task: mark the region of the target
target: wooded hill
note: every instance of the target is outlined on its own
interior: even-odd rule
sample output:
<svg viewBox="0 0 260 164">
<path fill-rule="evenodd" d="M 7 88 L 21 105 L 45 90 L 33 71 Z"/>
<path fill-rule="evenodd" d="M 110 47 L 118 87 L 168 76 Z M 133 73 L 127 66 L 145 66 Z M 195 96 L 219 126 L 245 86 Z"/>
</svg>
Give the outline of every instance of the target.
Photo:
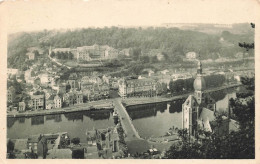
<svg viewBox="0 0 260 164">
<path fill-rule="evenodd" d="M 117 49 L 131 48 L 138 49 L 145 51 L 153 49 L 158 49 L 169 57 L 174 58 L 179 56 L 183 56 L 188 52 L 193 51 L 199 53 L 202 59 L 214 59 L 223 56 L 232 58 L 234 54 L 243 50 L 238 46 L 238 42 L 246 42 L 244 41 L 252 42 L 254 38 L 254 32 L 252 31 L 242 34 L 234 34 L 228 31 L 225 31 L 220 34 L 209 34 L 188 30 L 181 30 L 177 28 L 162 28 L 164 27 L 156 28 L 151 27 L 149 28 L 122 28 L 113 27 L 109 28 L 92 28 L 73 30 L 75 31 L 68 30 L 64 32 L 50 31 L 45 30 L 41 32 L 37 32 L 13 34 L 8 37 L 8 67 L 12 67 L 21 68 L 21 64 L 25 61 L 26 57 L 27 48 L 35 46 L 44 49 L 46 54 L 50 46 L 62 48 L 73 48 L 81 46 L 87 46 L 95 44 L 104 45 L 108 45 Z M 228 44 L 226 45 L 219 41 L 222 37 Z"/>
</svg>

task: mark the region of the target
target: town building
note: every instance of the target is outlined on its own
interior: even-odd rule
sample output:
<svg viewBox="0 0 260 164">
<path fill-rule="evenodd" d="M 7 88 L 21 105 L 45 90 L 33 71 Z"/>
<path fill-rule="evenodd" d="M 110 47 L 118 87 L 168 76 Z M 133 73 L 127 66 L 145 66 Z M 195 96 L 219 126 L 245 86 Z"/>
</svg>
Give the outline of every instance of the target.
<svg viewBox="0 0 260 164">
<path fill-rule="evenodd" d="M 119 52 L 120 55 L 130 56 L 130 48 L 126 49 L 124 49 Z"/>
<path fill-rule="evenodd" d="M 25 111 L 26 106 L 25 102 L 19 102 L 18 105 L 18 111 L 23 112 L 21 111 Z"/>
<path fill-rule="evenodd" d="M 13 75 L 17 75 L 19 71 L 20 70 L 16 69 L 8 68 L 7 71 L 7 75 L 9 76 Z"/>
<path fill-rule="evenodd" d="M 155 80 L 151 79 L 129 79 L 127 80 L 123 78 L 124 79 L 119 80 L 119 95 L 124 98 L 129 97 L 151 97 L 156 96 L 156 84 Z"/>
<path fill-rule="evenodd" d="M 7 95 L 7 102 L 12 103 L 13 103 L 15 95 L 15 88 L 12 86 L 8 88 Z"/>
<path fill-rule="evenodd" d="M 32 69 L 29 69 L 25 71 L 24 74 L 24 80 L 27 82 L 25 83 L 32 84 L 33 84 L 35 79 L 36 78 L 32 77 Z"/>
<path fill-rule="evenodd" d="M 27 57 L 28 55 L 29 60 L 34 60 L 35 58 L 35 53 L 31 52 L 26 53 Z"/>
<path fill-rule="evenodd" d="M 165 75 L 169 73 L 169 71 L 170 70 L 166 69 L 162 71 L 161 70 L 161 74 Z"/>
<path fill-rule="evenodd" d="M 52 49 L 50 46 L 49 53 L 50 55 L 52 52 L 56 53 L 60 52 L 65 53 L 71 53 L 73 54 L 75 59 L 77 59 L 78 62 L 83 61 L 87 61 L 104 60 L 113 59 L 118 57 L 119 53 L 119 51 L 118 50 L 108 46 L 109 45 L 104 45 L 102 46 L 95 44 L 91 46 L 85 46 L 74 48 L 58 48 Z"/>
<path fill-rule="evenodd" d="M 112 152 L 118 152 L 119 150 L 119 136 L 116 127 L 110 127 L 112 128 L 94 130 L 92 131 L 87 131 L 86 136 L 87 134 L 87 140 L 89 145 L 96 145 L 98 150 L 101 151 L 108 150 Z"/>
<path fill-rule="evenodd" d="M 40 81 L 42 85 L 46 85 L 49 84 L 50 81 L 49 76 L 49 75 L 45 73 L 40 75 L 39 74 Z"/>
<path fill-rule="evenodd" d="M 30 102 L 32 109 L 36 110 L 39 109 L 44 109 L 45 107 L 45 99 L 44 95 L 32 95 L 31 98 Z"/>
<path fill-rule="evenodd" d="M 162 53 L 158 53 L 156 56 L 158 61 L 161 61 L 165 59 L 164 55 Z"/>
<path fill-rule="evenodd" d="M 53 109 L 54 107 L 54 95 L 52 95 L 45 99 L 46 100 L 45 107 L 46 105 L 46 109 Z"/>
<path fill-rule="evenodd" d="M 27 141 L 27 146 L 29 150 L 31 150 L 32 153 L 36 153 L 38 156 L 38 158 L 44 158 L 44 157 L 46 158 L 47 153 L 48 149 L 47 146 L 47 142 L 46 138 L 42 135 L 32 135 L 34 136 L 30 136 Z"/>
<path fill-rule="evenodd" d="M 185 80 L 186 79 L 192 78 L 192 75 L 188 73 L 184 74 L 186 73 L 181 73 L 183 74 L 172 74 L 171 77 L 172 75 L 172 80 L 175 81 L 179 79 Z"/>
<path fill-rule="evenodd" d="M 60 96 L 58 95 L 57 94 L 54 98 L 54 108 L 61 108 L 62 106 L 62 100 Z"/>
<path fill-rule="evenodd" d="M 72 73 L 72 75 L 71 73 L 67 82 L 67 84 L 69 84 L 71 88 L 71 91 L 76 89 L 79 88 L 78 79 L 78 75 L 76 73 Z"/>
<path fill-rule="evenodd" d="M 72 158 L 71 157 L 71 152 L 69 156 L 68 157 L 66 151 L 61 151 L 64 150 L 68 150 L 68 146 L 70 142 L 70 139 L 67 133 L 68 132 L 60 132 L 62 133 L 57 133 L 34 135 L 28 137 L 27 143 L 27 147 L 32 153 L 36 153 L 38 157 L 38 159 L 42 159 L 51 158 L 51 159 L 55 158 L 64 157 L 64 154 L 63 156 L 62 152 L 66 153 L 66 157 Z"/>
<path fill-rule="evenodd" d="M 186 60 L 193 60 L 197 58 L 199 56 L 194 52 L 188 52 L 187 54 L 186 52 L 185 58 L 186 56 Z"/>
<path fill-rule="evenodd" d="M 83 102 L 83 95 L 81 91 L 72 91 L 74 92 L 70 92 L 63 95 L 63 101 L 65 104 L 65 106 L 69 106 L 78 104 L 82 104 Z"/>
</svg>

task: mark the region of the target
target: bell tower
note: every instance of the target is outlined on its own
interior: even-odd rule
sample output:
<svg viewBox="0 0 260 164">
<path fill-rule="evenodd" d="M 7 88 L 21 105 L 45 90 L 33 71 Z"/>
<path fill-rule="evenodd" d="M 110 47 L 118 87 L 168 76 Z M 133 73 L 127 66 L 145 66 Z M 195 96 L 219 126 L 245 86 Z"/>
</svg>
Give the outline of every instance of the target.
<svg viewBox="0 0 260 164">
<path fill-rule="evenodd" d="M 195 96 L 198 103 L 199 104 L 203 103 L 205 100 L 204 91 L 206 88 L 206 84 L 204 79 L 202 75 L 202 64 L 199 59 L 197 67 L 197 75 L 195 80 L 194 81 L 194 92 L 195 90 L 194 96 Z"/>
</svg>

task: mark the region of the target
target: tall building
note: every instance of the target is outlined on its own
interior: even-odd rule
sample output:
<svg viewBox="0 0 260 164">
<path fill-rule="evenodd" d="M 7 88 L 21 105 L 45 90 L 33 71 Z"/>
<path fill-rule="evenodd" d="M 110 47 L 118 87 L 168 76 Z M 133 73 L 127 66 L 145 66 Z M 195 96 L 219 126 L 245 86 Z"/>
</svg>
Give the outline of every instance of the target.
<svg viewBox="0 0 260 164">
<path fill-rule="evenodd" d="M 194 94 L 189 96 L 183 104 L 182 107 L 182 128 L 188 130 L 188 134 L 194 136 L 199 128 L 208 131 L 212 132 L 210 121 L 214 121 L 215 117 L 216 107 L 216 103 L 214 99 L 212 99 L 210 95 L 205 93 L 206 85 L 206 83 L 203 77 L 202 69 L 202 65 L 200 61 L 198 63 L 197 73 L 197 77 L 194 81 Z"/>
<path fill-rule="evenodd" d="M 7 102 L 12 103 L 14 101 L 15 93 L 15 88 L 12 86 L 8 88 L 7 95 Z"/>
<path fill-rule="evenodd" d="M 40 109 L 44 109 L 45 107 L 45 100 L 44 95 L 32 95 L 31 98 L 31 105 L 34 110 Z"/>
<path fill-rule="evenodd" d="M 119 95 L 124 98 L 127 97 L 151 97 L 156 96 L 156 84 L 155 80 L 151 79 L 132 79 L 124 80 L 126 79 L 122 79 L 120 80 L 119 81 Z"/>
<path fill-rule="evenodd" d="M 56 95 L 54 98 L 54 108 L 61 108 L 62 106 L 62 101 L 61 97 L 58 96 L 60 95 Z"/>
</svg>

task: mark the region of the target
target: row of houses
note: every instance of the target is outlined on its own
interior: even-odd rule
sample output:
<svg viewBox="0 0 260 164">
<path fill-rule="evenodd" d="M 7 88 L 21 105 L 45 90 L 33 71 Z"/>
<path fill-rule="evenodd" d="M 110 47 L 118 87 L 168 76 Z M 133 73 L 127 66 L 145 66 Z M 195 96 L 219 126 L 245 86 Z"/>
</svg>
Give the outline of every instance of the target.
<svg viewBox="0 0 260 164">
<path fill-rule="evenodd" d="M 35 110 L 42 109 L 49 109 L 60 108 L 68 106 L 72 106 L 78 104 L 82 104 L 83 102 L 83 96 L 82 92 L 78 91 L 74 91 L 72 92 L 68 92 L 70 93 L 52 95 L 47 98 L 46 97 L 44 94 L 38 95 L 32 95 L 28 105 L 31 109 Z"/>
</svg>

